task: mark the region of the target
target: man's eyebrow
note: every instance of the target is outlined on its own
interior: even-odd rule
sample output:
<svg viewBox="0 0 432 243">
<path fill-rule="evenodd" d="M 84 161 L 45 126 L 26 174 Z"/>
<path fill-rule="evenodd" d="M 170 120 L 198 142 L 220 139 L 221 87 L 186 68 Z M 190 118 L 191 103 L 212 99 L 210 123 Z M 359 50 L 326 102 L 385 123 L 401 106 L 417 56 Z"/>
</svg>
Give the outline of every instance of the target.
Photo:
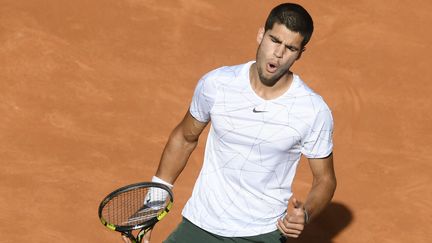
<svg viewBox="0 0 432 243">
<path fill-rule="evenodd" d="M 301 49 L 295 46 L 289 45 L 285 45 L 286 48 L 291 49 L 295 51 L 299 51 Z M 269 34 L 270 38 L 271 38 L 277 42 L 280 43 L 282 43 L 282 41 L 277 37 L 271 34 Z"/>
<path fill-rule="evenodd" d="M 275 40 L 281 43 L 283 42 L 277 37 L 271 34 L 269 34 L 270 37 Z"/>
</svg>

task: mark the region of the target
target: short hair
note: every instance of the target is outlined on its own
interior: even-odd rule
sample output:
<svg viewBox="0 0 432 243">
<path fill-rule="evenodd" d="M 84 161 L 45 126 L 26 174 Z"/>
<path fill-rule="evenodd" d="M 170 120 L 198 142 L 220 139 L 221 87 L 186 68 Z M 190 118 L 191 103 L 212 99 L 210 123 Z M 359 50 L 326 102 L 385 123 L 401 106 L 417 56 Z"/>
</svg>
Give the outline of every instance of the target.
<svg viewBox="0 0 432 243">
<path fill-rule="evenodd" d="M 313 29 L 314 29 L 312 17 L 309 14 L 303 7 L 297 4 L 291 3 L 284 3 L 279 5 L 272 9 L 266 21 L 265 26 L 265 31 L 272 29 L 275 23 L 283 24 L 291 31 L 300 33 L 303 37 L 302 46 L 304 47 L 309 41 L 312 35 Z"/>
</svg>

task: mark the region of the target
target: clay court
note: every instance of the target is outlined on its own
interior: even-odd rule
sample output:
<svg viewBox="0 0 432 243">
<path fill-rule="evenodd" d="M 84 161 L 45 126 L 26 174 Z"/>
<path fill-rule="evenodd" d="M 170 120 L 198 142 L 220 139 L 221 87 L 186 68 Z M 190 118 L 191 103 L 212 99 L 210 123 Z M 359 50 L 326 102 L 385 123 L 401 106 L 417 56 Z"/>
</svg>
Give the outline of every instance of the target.
<svg viewBox="0 0 432 243">
<path fill-rule="evenodd" d="M 155 172 L 161 152 L 170 132 L 187 110 L 196 83 L 203 74 L 219 66 L 240 64 L 254 59 L 257 46 L 256 35 L 271 8 L 282 1 L 236 0 L 232 1 L 192 0 L 95 0 L 91 1 L 41 0 L 0 0 L 0 173 L 0 242 L 120 242 L 119 234 L 102 227 L 96 212 L 100 201 L 106 194 L 123 185 L 149 180 Z M 308 227 L 300 239 L 288 242 L 315 243 L 379 243 L 430 242 L 432 219 L 432 97 L 431 43 L 432 3 L 426 0 L 386 1 L 363 0 L 353 1 L 332 0 L 326 1 L 297 1 L 308 9 L 315 21 L 315 32 L 301 60 L 296 63 L 293 70 L 327 101 L 335 118 L 334 151 L 338 187 L 332 203 L 322 215 Z M 192 190 L 193 184 L 201 166 L 205 137 L 204 136 L 175 186 L 175 203 L 173 211 L 155 228 L 152 243 L 161 242 L 181 219 L 181 210 Z M 312 178 L 304 159 L 294 182 L 294 192 L 297 198 L 305 198 Z"/>
</svg>

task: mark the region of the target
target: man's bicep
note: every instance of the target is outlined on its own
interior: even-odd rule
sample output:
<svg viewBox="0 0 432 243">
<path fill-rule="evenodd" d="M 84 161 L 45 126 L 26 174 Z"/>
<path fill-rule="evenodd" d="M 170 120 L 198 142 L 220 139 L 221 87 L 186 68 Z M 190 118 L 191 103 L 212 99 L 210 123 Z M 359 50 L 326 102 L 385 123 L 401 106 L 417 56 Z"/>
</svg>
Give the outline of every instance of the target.
<svg viewBox="0 0 432 243">
<path fill-rule="evenodd" d="M 209 122 L 203 122 L 199 121 L 191 115 L 190 110 L 189 112 L 188 110 L 183 119 L 179 125 L 178 128 L 182 134 L 185 139 L 190 142 L 197 141 L 200 135 L 205 128 L 208 123 Z"/>
<path fill-rule="evenodd" d="M 333 161 L 333 154 L 331 153 L 330 155 L 324 158 L 310 158 L 308 159 L 311 170 L 314 177 L 315 178 L 322 178 L 326 177 L 335 178 L 335 175 Z"/>
</svg>

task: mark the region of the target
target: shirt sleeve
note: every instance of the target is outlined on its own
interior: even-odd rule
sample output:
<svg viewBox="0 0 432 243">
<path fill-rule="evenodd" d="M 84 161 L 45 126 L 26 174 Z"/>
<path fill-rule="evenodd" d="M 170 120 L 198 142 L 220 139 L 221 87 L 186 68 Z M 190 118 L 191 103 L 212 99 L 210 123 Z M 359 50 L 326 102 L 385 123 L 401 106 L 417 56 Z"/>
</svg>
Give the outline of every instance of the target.
<svg viewBox="0 0 432 243">
<path fill-rule="evenodd" d="M 214 104 L 217 91 L 216 85 L 212 73 L 209 73 L 202 77 L 199 81 L 195 89 L 189 111 L 192 116 L 196 119 L 201 122 L 206 122 L 210 121 L 210 113 L 212 108 Z"/>
<path fill-rule="evenodd" d="M 333 118 L 330 110 L 326 105 L 321 109 L 319 110 L 315 117 L 315 119 L 309 132 L 303 142 L 302 147 L 302 153 L 308 158 L 324 158 L 328 156 L 332 153 L 333 149 L 333 125 L 334 127 Z"/>
</svg>

